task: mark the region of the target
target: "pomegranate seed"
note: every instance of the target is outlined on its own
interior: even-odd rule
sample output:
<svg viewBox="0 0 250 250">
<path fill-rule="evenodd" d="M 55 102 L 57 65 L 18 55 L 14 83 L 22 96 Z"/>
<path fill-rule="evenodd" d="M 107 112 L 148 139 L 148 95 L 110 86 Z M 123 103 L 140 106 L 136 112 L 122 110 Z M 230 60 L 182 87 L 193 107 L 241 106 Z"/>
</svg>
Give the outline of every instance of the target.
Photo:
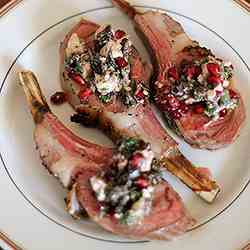
<svg viewBox="0 0 250 250">
<path fill-rule="evenodd" d="M 119 40 L 120 39 L 126 35 L 126 33 L 122 30 L 117 30 L 115 33 L 115 38 Z"/>
<path fill-rule="evenodd" d="M 172 96 L 171 98 L 168 98 L 168 105 L 173 109 L 171 110 L 175 110 L 180 107 L 180 103 L 178 99 L 176 97 Z"/>
<path fill-rule="evenodd" d="M 194 113 L 199 114 L 200 114 L 204 113 L 205 107 L 204 109 L 204 105 L 200 104 L 197 104 L 195 105 L 193 111 L 194 109 Z"/>
<path fill-rule="evenodd" d="M 214 76 L 219 76 L 220 74 L 220 68 L 218 64 L 214 63 L 208 63 L 207 65 L 207 69 L 210 74 Z"/>
<path fill-rule="evenodd" d="M 202 71 L 201 67 L 197 66 L 195 68 L 195 77 L 198 77 L 202 72 Z"/>
<path fill-rule="evenodd" d="M 179 110 L 182 114 L 186 114 L 189 110 L 188 104 L 187 106 L 184 102 L 181 102 L 179 109 Z"/>
<path fill-rule="evenodd" d="M 178 80 L 179 78 L 179 77 L 176 67 L 171 67 L 170 69 L 169 67 L 168 73 L 168 77 L 170 77 L 174 79 L 174 80 Z"/>
<path fill-rule="evenodd" d="M 79 75 L 71 73 L 68 74 L 71 79 L 77 83 L 82 86 L 86 84 L 83 78 Z"/>
<path fill-rule="evenodd" d="M 135 95 L 135 96 L 138 100 L 142 100 L 145 96 L 142 90 L 139 90 Z"/>
<path fill-rule="evenodd" d="M 198 77 L 200 75 L 202 71 L 200 67 L 193 65 L 189 67 L 185 70 L 185 75 L 190 79 L 192 79 Z"/>
<path fill-rule="evenodd" d="M 80 93 L 79 91 L 78 95 L 80 99 L 81 100 L 85 100 L 90 96 L 92 95 L 92 91 L 89 87 L 88 89 L 80 90 Z"/>
<path fill-rule="evenodd" d="M 141 188 L 147 188 L 149 185 L 149 181 L 143 177 L 139 177 L 135 182 L 136 185 Z"/>
<path fill-rule="evenodd" d="M 183 116 L 182 115 L 178 110 L 171 112 L 171 114 L 170 114 L 173 118 L 174 119 L 179 119 Z"/>
<path fill-rule="evenodd" d="M 220 117 L 225 117 L 227 113 L 227 109 L 223 108 L 225 109 L 222 109 L 219 113 Z"/>
<path fill-rule="evenodd" d="M 161 102 L 160 104 L 162 109 L 165 111 L 169 112 L 173 110 L 172 109 L 169 104 L 165 102 Z"/>
<path fill-rule="evenodd" d="M 131 158 L 130 162 L 132 166 L 137 168 L 138 167 L 139 167 L 144 159 L 143 155 L 140 153 L 136 153 L 132 156 L 132 160 Z"/>
<path fill-rule="evenodd" d="M 56 93 L 52 95 L 50 99 L 52 103 L 56 105 L 60 105 L 67 101 L 67 97 L 66 93 L 62 92 L 56 92 Z"/>
<path fill-rule="evenodd" d="M 128 64 L 128 62 L 122 57 L 117 57 L 116 59 L 115 57 L 115 62 L 119 68 L 123 68 L 127 66 Z"/>
<path fill-rule="evenodd" d="M 237 99 L 240 97 L 238 95 L 234 90 L 230 89 L 229 90 L 229 94 L 231 99 Z"/>
<path fill-rule="evenodd" d="M 222 79 L 221 81 L 220 77 L 216 76 L 210 76 L 207 78 L 207 82 L 210 84 L 218 84 L 222 83 Z"/>
</svg>

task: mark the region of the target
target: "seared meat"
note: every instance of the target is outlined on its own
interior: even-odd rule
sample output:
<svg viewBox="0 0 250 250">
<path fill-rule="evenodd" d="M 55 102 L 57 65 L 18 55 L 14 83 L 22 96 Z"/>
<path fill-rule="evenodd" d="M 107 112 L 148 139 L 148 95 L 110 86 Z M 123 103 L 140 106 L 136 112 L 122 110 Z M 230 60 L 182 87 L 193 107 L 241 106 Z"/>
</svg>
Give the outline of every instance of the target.
<svg viewBox="0 0 250 250">
<path fill-rule="evenodd" d="M 231 144 L 238 136 L 246 115 L 243 101 L 239 92 L 232 86 L 233 78 L 231 74 L 232 68 L 231 64 L 225 63 L 215 57 L 210 50 L 202 47 L 195 41 L 191 40 L 185 32 L 180 24 L 166 14 L 158 11 L 149 11 L 141 13 L 134 8 L 127 2 L 123 0 L 113 0 L 114 5 L 118 6 L 133 20 L 136 30 L 148 49 L 151 55 L 154 68 L 154 75 L 151 87 L 155 94 L 155 103 L 165 116 L 168 126 L 179 135 L 183 137 L 185 141 L 194 147 L 209 149 L 217 149 Z"/>
<path fill-rule="evenodd" d="M 90 123 L 91 120 L 93 125 L 101 129 L 115 142 L 126 136 L 131 137 L 138 137 L 145 141 L 150 143 L 154 152 L 168 170 L 176 176 L 189 187 L 207 201 L 212 202 L 218 193 L 219 188 L 215 181 L 201 174 L 198 168 L 195 168 L 190 161 L 185 158 L 178 149 L 177 144 L 167 133 L 161 125 L 152 110 L 149 101 L 139 102 L 135 105 L 128 106 L 123 103 L 119 97 L 119 94 L 113 95 L 111 101 L 107 103 L 103 103 L 97 94 L 93 94 L 89 95 L 89 90 L 94 79 L 88 77 L 89 69 L 89 61 L 82 63 L 81 74 L 78 73 L 76 78 L 68 68 L 68 56 L 69 52 L 82 55 L 93 56 L 96 42 L 95 38 L 97 31 L 101 27 L 86 20 L 81 20 L 67 35 L 60 47 L 61 79 L 63 89 L 68 95 L 69 102 L 73 107 L 82 116 L 82 123 Z M 137 87 L 140 86 L 141 82 L 147 84 L 149 76 L 141 59 L 135 48 L 131 46 L 128 60 L 130 69 L 130 80 L 134 82 Z M 83 79 L 79 82 L 79 76 Z M 82 91 L 85 95 L 82 99 Z"/>
<path fill-rule="evenodd" d="M 76 210 L 85 209 L 91 219 L 107 230 L 123 236 L 139 239 L 162 239 L 169 240 L 187 231 L 196 222 L 188 214 L 179 196 L 170 186 L 167 182 L 162 182 L 155 187 L 153 195 L 152 207 L 149 214 L 138 224 L 132 226 L 128 226 L 118 223 L 118 221 L 109 216 L 100 217 L 100 203 L 94 194 L 90 184 L 90 178 L 109 167 L 114 158 L 115 150 L 94 144 L 78 137 L 63 125 L 50 110 L 42 93 L 36 78 L 30 71 L 26 72 L 21 72 L 19 76 L 23 88 L 35 123 L 35 141 L 42 161 L 49 172 L 59 179 L 63 186 L 71 190 L 68 197 L 68 211 L 77 218 L 79 211 L 73 211 L 70 209 L 75 208 Z"/>
<path fill-rule="evenodd" d="M 136 239 L 151 239 L 170 240 L 186 231 L 188 229 L 194 224 L 194 220 L 189 216 L 185 210 L 178 194 L 166 183 L 159 184 L 155 190 L 153 195 L 154 195 L 151 211 L 140 223 L 130 226 L 123 225 L 117 222 L 113 219 L 109 217 L 105 217 L 101 218 L 98 216 L 99 210 L 98 211 L 99 206 L 96 200 L 89 191 L 89 185 L 88 180 L 92 175 L 94 173 L 87 173 L 87 172 L 79 177 L 79 184 L 77 187 L 77 194 L 80 204 L 84 207 L 91 218 L 103 227 L 109 231 Z"/>
</svg>

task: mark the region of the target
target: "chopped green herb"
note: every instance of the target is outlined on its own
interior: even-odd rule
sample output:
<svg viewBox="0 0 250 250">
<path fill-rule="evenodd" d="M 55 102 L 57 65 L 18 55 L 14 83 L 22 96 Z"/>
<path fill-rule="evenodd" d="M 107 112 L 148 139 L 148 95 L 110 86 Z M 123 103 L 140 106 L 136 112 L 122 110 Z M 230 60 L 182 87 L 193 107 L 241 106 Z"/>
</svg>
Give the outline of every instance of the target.
<svg viewBox="0 0 250 250">
<path fill-rule="evenodd" d="M 232 78 L 233 72 L 232 68 L 227 66 L 224 66 L 223 77 L 226 81 L 227 80 L 231 78 Z"/>
<path fill-rule="evenodd" d="M 207 85 L 208 89 L 212 90 L 213 88 L 214 90 L 214 85 L 210 83 Z"/>
<path fill-rule="evenodd" d="M 95 54 L 92 58 L 91 63 L 91 67 L 93 71 L 97 74 L 101 75 L 103 72 L 102 67 L 102 63 L 101 63 L 99 54 Z"/>
<path fill-rule="evenodd" d="M 146 215 L 150 212 L 152 205 L 152 200 L 154 192 L 154 186 L 158 184 L 162 181 L 160 171 L 160 163 L 155 159 L 152 151 L 148 144 L 141 140 L 134 138 L 125 138 L 120 143 L 117 154 L 114 157 L 110 167 L 95 176 L 90 178 L 90 184 L 98 201 L 101 202 L 100 211 L 100 216 L 112 215 L 119 223 L 127 225 L 132 225 L 140 222 L 143 218 Z M 146 165 L 150 164 L 150 168 L 142 168 L 146 164 Z"/>
<path fill-rule="evenodd" d="M 134 223 L 137 219 L 137 217 L 132 215 L 131 213 L 130 215 L 130 211 L 126 211 L 126 212 L 120 220 L 120 223 L 124 225 L 130 225 L 134 224 Z"/>
<path fill-rule="evenodd" d="M 76 63 L 76 65 L 74 69 L 75 69 L 75 71 L 81 74 L 83 73 L 82 66 L 81 67 L 80 63 Z"/>
<path fill-rule="evenodd" d="M 108 103 L 111 99 L 111 95 L 100 95 L 99 98 L 103 103 Z"/>
<path fill-rule="evenodd" d="M 65 65 L 71 70 L 69 71 L 73 71 L 73 72 L 82 74 L 83 72 L 82 65 L 81 67 L 80 60 L 80 55 L 76 54 L 73 54 L 71 58 L 67 58 L 65 61 Z"/>
<path fill-rule="evenodd" d="M 103 47 L 107 42 L 113 38 L 113 35 L 112 30 L 110 25 L 107 25 L 104 29 L 104 30 L 98 33 L 97 36 L 96 42 L 98 45 L 98 47 L 99 49 Z"/>
<path fill-rule="evenodd" d="M 119 95 L 124 105 L 129 106 L 127 107 L 132 106 L 136 104 L 136 100 L 135 99 L 126 89 L 122 88 L 120 92 L 120 95 Z"/>
<path fill-rule="evenodd" d="M 117 96 L 123 104 L 129 107 L 137 104 L 138 103 L 144 103 L 149 97 L 146 93 L 144 97 L 140 92 L 140 99 L 134 98 L 138 87 L 135 82 L 130 79 L 130 70 L 131 60 L 130 56 L 131 46 L 131 42 L 126 38 L 117 40 L 115 35 L 117 31 L 113 30 L 109 24 L 95 34 L 94 47 L 88 48 L 82 44 L 82 53 L 71 54 L 71 56 L 65 60 L 65 67 L 68 72 L 79 75 L 84 76 L 86 82 L 103 103 L 108 103 L 112 100 L 112 96 Z M 130 80 L 131 80 L 131 86 L 130 85 Z"/>
<path fill-rule="evenodd" d="M 140 140 L 138 139 L 133 138 L 129 138 L 127 139 L 123 139 L 119 146 L 119 151 L 127 157 L 128 157 L 138 148 L 140 144 Z"/>
<path fill-rule="evenodd" d="M 118 71 L 118 66 L 117 66 L 111 52 L 111 50 L 108 54 L 106 61 L 106 64 L 108 68 L 111 68 L 116 71 L 117 69 Z"/>
<path fill-rule="evenodd" d="M 213 117 L 215 113 L 216 109 L 216 108 L 212 103 L 208 103 L 206 106 L 205 110 L 205 114 L 209 117 Z"/>
<path fill-rule="evenodd" d="M 134 94 L 135 93 L 137 88 L 136 81 L 135 80 L 131 80 L 131 85 L 130 83 L 131 89 L 131 93 Z"/>
<path fill-rule="evenodd" d="M 230 98 L 229 91 L 227 90 L 225 90 L 223 95 L 220 97 L 219 104 L 221 106 L 227 106 L 230 102 L 231 101 Z"/>
<path fill-rule="evenodd" d="M 139 200 L 141 196 L 141 192 L 137 190 L 135 190 L 131 192 L 130 195 L 130 199 L 134 202 L 138 200 L 138 198 Z"/>
<path fill-rule="evenodd" d="M 233 76 L 233 67 L 230 62 L 224 62 L 220 59 L 215 57 L 210 50 L 197 46 L 189 46 L 183 49 L 189 56 L 193 56 L 196 60 L 189 60 L 183 59 L 180 64 L 169 69 L 168 73 L 173 76 L 169 78 L 171 85 L 171 94 L 166 90 L 166 96 L 162 95 L 159 99 L 161 105 L 166 106 L 165 111 L 168 115 L 167 119 L 170 120 L 179 119 L 185 112 L 181 113 L 182 108 L 184 103 L 186 110 L 190 109 L 192 104 L 201 102 L 205 104 L 206 108 L 201 110 L 193 109 L 193 112 L 200 112 L 215 120 L 220 117 L 223 117 L 221 110 L 232 109 L 236 107 L 237 103 L 231 99 L 228 90 L 229 84 L 228 80 Z M 175 68 L 176 74 L 171 73 Z M 174 126 L 170 123 L 169 125 Z"/>
</svg>

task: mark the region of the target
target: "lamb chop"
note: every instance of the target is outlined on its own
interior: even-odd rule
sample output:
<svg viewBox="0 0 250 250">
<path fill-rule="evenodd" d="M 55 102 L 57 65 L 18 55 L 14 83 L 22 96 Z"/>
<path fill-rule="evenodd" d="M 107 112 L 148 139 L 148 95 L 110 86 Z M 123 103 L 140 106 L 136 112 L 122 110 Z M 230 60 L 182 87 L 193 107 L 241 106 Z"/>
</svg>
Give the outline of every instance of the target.
<svg viewBox="0 0 250 250">
<path fill-rule="evenodd" d="M 65 188 L 69 189 L 68 202 L 68 211 L 76 217 L 81 209 L 85 209 L 90 218 L 106 230 L 127 237 L 139 239 L 160 239 L 169 240 L 187 231 L 196 222 L 187 212 L 180 197 L 167 182 L 163 180 L 159 174 L 158 169 L 160 162 L 155 159 L 149 144 L 135 138 L 128 138 L 120 143 L 119 148 L 112 149 L 92 143 L 78 137 L 65 127 L 51 111 L 42 93 L 35 75 L 29 71 L 24 71 L 19 74 L 20 81 L 25 93 L 35 124 L 34 138 L 43 164 L 51 174 L 58 178 Z M 107 177 L 109 182 L 104 182 Z M 141 153 L 140 162 L 138 157 Z"/>
<path fill-rule="evenodd" d="M 168 170 L 196 193 L 208 202 L 212 202 L 220 190 L 219 187 L 202 169 L 194 167 L 189 160 L 184 157 L 178 149 L 177 143 L 169 136 L 156 117 L 152 109 L 148 100 L 149 93 L 146 86 L 149 78 L 148 69 L 142 61 L 137 51 L 132 45 L 126 33 L 121 30 L 114 31 L 109 25 L 101 27 L 94 23 L 87 20 L 81 20 L 67 35 L 61 44 L 60 49 L 61 81 L 63 90 L 67 93 L 69 102 L 78 113 L 72 117 L 72 120 L 87 125 L 95 126 L 102 130 L 115 142 L 119 141 L 122 137 L 138 137 L 151 144 L 152 149 L 156 156 Z"/>
<path fill-rule="evenodd" d="M 168 15 L 157 11 L 148 11 L 142 14 L 124 0 L 113 0 L 114 5 L 120 7 L 134 22 L 135 28 L 139 35 L 145 43 L 153 59 L 154 70 L 154 74 L 151 87 L 155 95 L 155 103 L 165 116 L 168 126 L 179 135 L 187 142 L 194 147 L 212 150 L 221 148 L 230 144 L 238 137 L 240 129 L 245 119 L 245 108 L 241 95 L 233 85 L 233 67 L 231 62 L 225 62 L 214 55 L 209 49 L 200 46 L 198 42 L 191 40 L 185 32 L 181 25 Z"/>
</svg>

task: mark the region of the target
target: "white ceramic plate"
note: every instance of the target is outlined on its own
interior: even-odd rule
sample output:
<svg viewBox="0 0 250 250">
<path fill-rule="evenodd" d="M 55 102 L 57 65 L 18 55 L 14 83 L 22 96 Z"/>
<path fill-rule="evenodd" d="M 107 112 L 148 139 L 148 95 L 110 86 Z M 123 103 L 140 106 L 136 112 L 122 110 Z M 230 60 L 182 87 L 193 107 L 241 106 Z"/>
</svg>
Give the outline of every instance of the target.
<svg viewBox="0 0 250 250">
<path fill-rule="evenodd" d="M 138 242 L 119 237 L 106 232 L 90 221 L 86 220 L 78 221 L 73 220 L 65 211 L 64 198 L 66 193 L 56 180 L 48 174 L 42 166 L 34 145 L 32 136 L 33 124 L 22 90 L 17 83 L 17 72 L 23 69 L 30 69 L 35 72 L 38 77 L 43 91 L 48 100 L 55 91 L 60 89 L 59 79 L 58 50 L 59 44 L 72 26 L 78 22 L 81 17 L 87 18 L 98 23 L 110 23 L 127 31 L 130 35 L 132 40 L 143 56 L 147 58 L 146 52 L 141 42 L 137 37 L 133 29 L 132 23 L 119 11 L 110 7 L 101 7 L 67 17 L 61 21 L 49 27 L 33 39 L 22 51 L 14 61 L 5 78 L 1 90 L 1 111 L 4 115 L 4 119 L 1 119 L 0 129 L 5 132 L 1 136 L 2 161 L 6 172 L 22 196 L 37 210 L 51 221 L 69 232 L 94 239 L 111 242 L 134 243 Z M 192 231 L 198 230 L 203 227 L 222 214 L 230 210 L 231 205 L 236 202 L 249 183 L 250 177 L 250 171 L 249 167 L 250 155 L 245 149 L 249 146 L 250 130 L 250 124 L 246 123 L 239 137 L 235 143 L 227 148 L 213 152 L 194 150 L 177 138 L 180 143 L 181 151 L 198 166 L 205 166 L 210 168 L 215 178 L 222 187 L 222 191 L 216 201 L 211 205 L 206 204 L 173 177 L 169 175 L 169 181 L 182 197 L 188 209 L 198 222 Z M 232 61 L 235 67 L 235 74 L 238 87 L 243 95 L 246 106 L 249 107 L 250 93 L 250 73 L 246 63 L 231 45 L 217 33 L 194 19 L 175 12 L 168 11 L 167 13 L 180 22 L 189 35 L 203 45 L 212 49 L 216 55 L 226 60 Z M 66 104 L 60 107 L 52 107 L 52 109 L 62 121 L 76 133 L 86 139 L 102 144 L 111 145 L 110 141 L 98 131 L 77 126 L 68 122 L 73 110 Z M 147 6 L 142 6 L 146 10 L 153 7 Z M 247 108 L 247 116 L 249 117 L 250 108 Z M 158 10 L 165 11 L 163 8 Z"/>
</svg>

